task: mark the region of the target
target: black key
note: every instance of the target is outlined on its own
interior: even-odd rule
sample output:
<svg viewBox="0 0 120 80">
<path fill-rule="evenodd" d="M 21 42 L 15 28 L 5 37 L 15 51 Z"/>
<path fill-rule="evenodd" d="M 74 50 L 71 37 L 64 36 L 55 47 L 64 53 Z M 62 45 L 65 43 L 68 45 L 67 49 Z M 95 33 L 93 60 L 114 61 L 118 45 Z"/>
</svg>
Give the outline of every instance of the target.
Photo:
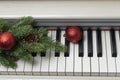
<svg viewBox="0 0 120 80">
<path fill-rule="evenodd" d="M 37 55 L 37 53 L 34 53 L 34 52 L 30 54 L 34 57 L 38 56 Z"/>
<path fill-rule="evenodd" d="M 88 36 L 87 34 L 88 38 L 88 57 L 93 57 L 93 43 L 92 40 L 93 42 L 92 37 L 92 30 L 90 29 L 88 29 Z"/>
<path fill-rule="evenodd" d="M 82 34 L 82 40 L 79 41 L 79 57 L 83 57 L 84 56 L 83 51 L 83 37 L 84 39 L 83 34 L 83 30 L 81 28 Z"/>
<path fill-rule="evenodd" d="M 60 42 L 61 36 L 61 31 L 59 27 L 56 32 L 56 41 Z M 60 56 L 60 52 L 57 52 L 55 49 L 55 57 L 59 57 Z"/>
<path fill-rule="evenodd" d="M 65 57 L 69 57 L 70 44 L 70 43 L 66 38 L 65 41 L 65 45 L 67 49 L 66 50 L 65 54 L 64 55 Z"/>
<path fill-rule="evenodd" d="M 46 51 L 44 52 L 40 52 L 40 56 L 43 57 L 47 56 L 46 55 Z M 48 34 L 44 34 L 43 37 L 46 37 L 47 35 Z"/>
<path fill-rule="evenodd" d="M 117 57 L 117 55 L 116 44 L 115 35 L 115 31 L 116 30 L 112 29 L 110 31 L 110 35 L 111 41 L 110 39 L 111 43 L 111 49 L 112 57 Z"/>
<path fill-rule="evenodd" d="M 96 31 L 97 45 L 97 57 L 102 57 L 102 40 L 101 35 L 101 31 L 102 30 L 98 29 Z"/>
<path fill-rule="evenodd" d="M 46 56 L 46 52 L 41 52 L 40 55 L 41 57 L 45 57 Z"/>
</svg>

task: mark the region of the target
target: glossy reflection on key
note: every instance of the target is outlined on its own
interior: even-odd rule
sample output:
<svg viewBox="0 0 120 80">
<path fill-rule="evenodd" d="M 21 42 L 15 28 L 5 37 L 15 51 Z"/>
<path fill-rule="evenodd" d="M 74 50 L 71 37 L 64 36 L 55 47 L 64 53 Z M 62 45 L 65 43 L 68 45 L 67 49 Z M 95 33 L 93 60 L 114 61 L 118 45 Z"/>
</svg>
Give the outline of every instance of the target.
<svg viewBox="0 0 120 80">
<path fill-rule="evenodd" d="M 93 57 L 93 48 L 92 35 L 92 29 L 89 28 L 88 31 L 88 57 Z"/>
<path fill-rule="evenodd" d="M 112 29 L 110 31 L 110 37 L 111 45 L 111 49 L 112 57 L 117 57 L 117 55 L 116 44 L 115 35 L 115 31 L 116 30 Z"/>
<path fill-rule="evenodd" d="M 78 42 L 79 46 L 79 55 L 77 56 L 82 57 L 84 56 L 83 51 L 83 42 L 84 38 L 83 33 L 83 29 L 81 29 L 82 33 L 82 39 Z"/>
<path fill-rule="evenodd" d="M 101 36 L 102 38 L 101 34 L 101 30 L 99 28 L 96 30 L 97 36 L 96 34 L 97 40 L 97 57 L 102 57 L 102 41 Z"/>
<path fill-rule="evenodd" d="M 57 28 L 56 35 L 56 41 L 60 42 L 61 38 L 61 29 L 59 28 Z M 60 56 L 60 52 L 57 52 L 55 49 L 55 57 L 59 57 Z"/>
</svg>

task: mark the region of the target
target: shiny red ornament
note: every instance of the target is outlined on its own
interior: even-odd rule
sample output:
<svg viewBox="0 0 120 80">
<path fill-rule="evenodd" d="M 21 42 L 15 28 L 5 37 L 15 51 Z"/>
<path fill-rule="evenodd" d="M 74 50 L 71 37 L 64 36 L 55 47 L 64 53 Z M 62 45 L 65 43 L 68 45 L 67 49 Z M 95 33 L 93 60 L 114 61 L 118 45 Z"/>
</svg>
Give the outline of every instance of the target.
<svg viewBox="0 0 120 80">
<path fill-rule="evenodd" d="M 66 35 L 65 35 L 67 40 L 73 43 L 76 43 L 82 39 L 82 32 L 79 27 L 73 26 L 69 27 L 66 29 Z"/>
<path fill-rule="evenodd" d="M 13 34 L 9 32 L 3 32 L 5 33 L 1 33 L 0 36 L 0 49 L 5 50 L 10 50 L 14 47 L 15 43 L 15 39 Z"/>
</svg>

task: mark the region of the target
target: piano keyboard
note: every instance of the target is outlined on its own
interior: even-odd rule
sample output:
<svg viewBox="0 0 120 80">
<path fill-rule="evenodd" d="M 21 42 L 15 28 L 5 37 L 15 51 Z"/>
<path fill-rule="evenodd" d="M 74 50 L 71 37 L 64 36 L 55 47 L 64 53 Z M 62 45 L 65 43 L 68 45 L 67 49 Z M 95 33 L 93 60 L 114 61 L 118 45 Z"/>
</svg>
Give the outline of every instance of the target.
<svg viewBox="0 0 120 80">
<path fill-rule="evenodd" d="M 67 49 L 66 52 L 55 52 L 55 49 L 53 50 L 50 49 L 45 52 L 44 52 L 37 54 L 33 54 L 33 61 L 30 63 L 26 62 L 22 60 L 18 60 L 17 63 L 18 67 L 16 69 L 6 68 L 2 66 L 0 66 L 0 74 L 3 75 L 31 75 L 50 76 L 120 76 L 120 35 L 120 31 L 112 28 L 107 30 L 99 29 L 90 29 L 92 28 L 82 30 L 83 34 L 83 38 L 78 44 L 74 44 L 66 40 L 64 36 L 63 35 L 65 34 L 65 30 L 61 29 L 57 28 L 59 29 L 49 30 L 48 32 L 48 36 L 49 36 L 54 40 L 56 40 L 60 42 L 64 45 L 66 45 Z"/>
</svg>

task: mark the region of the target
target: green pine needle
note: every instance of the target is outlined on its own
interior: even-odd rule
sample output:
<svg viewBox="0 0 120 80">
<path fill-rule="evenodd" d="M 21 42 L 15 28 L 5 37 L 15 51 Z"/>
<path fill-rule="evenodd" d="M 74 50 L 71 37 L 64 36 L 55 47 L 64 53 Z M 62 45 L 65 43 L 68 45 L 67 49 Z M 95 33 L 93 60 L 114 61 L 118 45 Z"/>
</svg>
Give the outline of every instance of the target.
<svg viewBox="0 0 120 80">
<path fill-rule="evenodd" d="M 14 69 L 17 68 L 17 64 L 13 61 L 12 60 L 11 58 L 10 60 L 10 56 L 11 56 L 21 59 L 25 61 L 31 62 L 32 60 L 32 58 L 31 53 L 36 52 L 34 53 L 46 52 L 48 50 L 56 50 L 58 52 L 62 51 L 63 53 L 66 49 L 66 47 L 59 42 L 54 40 L 52 40 L 52 38 L 47 36 L 48 32 L 48 29 L 43 27 L 37 28 L 33 28 L 32 24 L 34 20 L 32 17 L 28 16 L 29 17 L 23 17 L 17 20 L 12 24 L 13 23 L 9 23 L 2 19 L 0 19 L 0 31 L 2 30 L 4 32 L 10 32 L 15 36 L 16 44 L 11 50 L 0 50 L 0 64 L 6 67 L 9 67 Z M 27 36 L 32 34 L 39 36 L 37 37 L 38 41 L 36 42 L 34 42 L 34 38 L 33 37 L 33 42 L 29 43 L 23 39 L 27 37 L 25 36 Z"/>
<path fill-rule="evenodd" d="M 9 28 L 8 22 L 6 20 L 2 19 L 0 19 L 0 30 L 5 31 L 7 31 Z"/>
<path fill-rule="evenodd" d="M 16 38 L 20 39 L 24 37 L 25 36 L 27 36 L 32 33 L 33 29 L 31 25 L 23 25 L 25 26 L 18 27 L 14 27 L 9 29 L 8 32 L 9 32 L 13 33 Z"/>
<path fill-rule="evenodd" d="M 15 69 L 17 66 L 17 64 L 11 60 L 6 56 L 0 56 L 0 64 L 6 67 L 9 67 Z"/>
<path fill-rule="evenodd" d="M 44 45 L 41 43 L 31 43 L 29 44 L 27 43 L 23 44 L 26 46 L 25 49 L 30 52 L 38 52 L 36 53 L 46 51 L 45 45 Z M 26 44 L 27 45 L 25 45 L 25 44 Z"/>
<path fill-rule="evenodd" d="M 31 61 L 32 59 L 32 58 L 31 54 L 27 51 L 20 45 L 21 46 L 17 46 L 15 49 L 11 51 L 10 55 L 14 56 L 20 59 L 22 59 L 26 61 Z"/>
<path fill-rule="evenodd" d="M 41 28 L 34 29 L 33 34 L 35 34 L 39 36 L 39 38 L 40 38 L 48 34 L 48 32 L 47 28 L 39 27 Z"/>
<path fill-rule="evenodd" d="M 31 25 L 34 19 L 30 16 L 26 17 L 23 17 L 19 19 L 14 22 L 13 27 L 17 27 L 27 25 Z"/>
</svg>

